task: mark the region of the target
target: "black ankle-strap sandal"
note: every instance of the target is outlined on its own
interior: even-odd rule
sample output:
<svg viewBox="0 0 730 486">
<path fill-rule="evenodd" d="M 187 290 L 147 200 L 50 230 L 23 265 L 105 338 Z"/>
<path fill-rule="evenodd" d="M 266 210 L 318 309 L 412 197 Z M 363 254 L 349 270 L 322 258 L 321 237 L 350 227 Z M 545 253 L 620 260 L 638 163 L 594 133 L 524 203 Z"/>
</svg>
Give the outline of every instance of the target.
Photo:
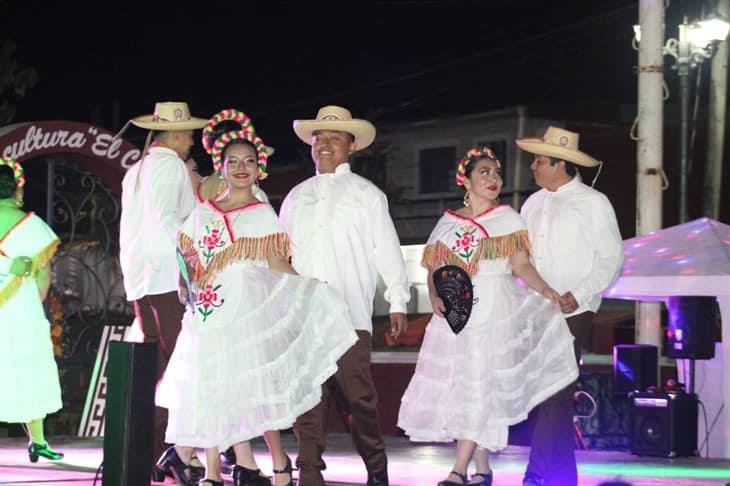
<svg viewBox="0 0 730 486">
<path fill-rule="evenodd" d="M 468 478 L 466 474 L 462 474 L 455 471 L 451 471 L 450 474 L 456 475 L 461 479 L 461 483 L 449 480 L 444 480 L 438 483 L 438 486 L 459 486 L 468 484 Z"/>
<path fill-rule="evenodd" d="M 219 481 L 207 478 L 201 480 L 196 484 L 199 486 L 209 486 L 207 485 L 214 486 L 224 486 L 224 482 L 223 480 Z"/>
<path fill-rule="evenodd" d="M 278 474 L 289 474 L 290 478 L 290 480 L 287 484 L 286 486 L 293 486 L 293 477 L 292 473 L 294 469 L 292 465 L 291 459 L 287 456 L 287 460 L 286 464 L 284 468 L 280 470 L 278 469 L 273 469 L 272 471 L 275 475 Z"/>
<path fill-rule="evenodd" d="M 473 474 L 471 478 L 472 480 L 477 479 L 474 477 L 479 477 L 480 481 L 477 483 L 468 483 L 474 486 L 491 486 L 493 479 L 493 475 L 491 471 L 488 473 L 477 473 Z"/>
</svg>

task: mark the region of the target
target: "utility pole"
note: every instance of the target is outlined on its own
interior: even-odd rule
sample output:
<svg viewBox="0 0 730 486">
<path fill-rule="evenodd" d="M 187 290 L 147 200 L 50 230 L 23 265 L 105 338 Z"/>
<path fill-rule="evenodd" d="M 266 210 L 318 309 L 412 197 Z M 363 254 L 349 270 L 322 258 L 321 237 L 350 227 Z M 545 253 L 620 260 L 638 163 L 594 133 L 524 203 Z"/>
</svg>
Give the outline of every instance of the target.
<svg viewBox="0 0 730 486">
<path fill-rule="evenodd" d="M 638 131 L 637 154 L 637 195 L 636 199 L 637 235 L 642 235 L 662 228 L 663 123 L 663 63 L 665 0 L 639 0 L 639 20 L 641 31 L 641 40 L 639 44 L 638 87 Z M 637 307 L 635 341 L 641 344 L 650 344 L 661 348 L 661 304 L 656 303 L 640 302 Z"/>
<path fill-rule="evenodd" d="M 709 100 L 707 157 L 704 179 L 703 204 L 703 214 L 713 219 L 719 219 L 722 183 L 724 138 L 726 114 L 727 73 L 728 57 L 728 43 L 726 39 L 718 43 L 717 50 L 712 61 Z M 719 17 L 730 20 L 730 0 L 717 0 L 717 13 Z"/>
</svg>

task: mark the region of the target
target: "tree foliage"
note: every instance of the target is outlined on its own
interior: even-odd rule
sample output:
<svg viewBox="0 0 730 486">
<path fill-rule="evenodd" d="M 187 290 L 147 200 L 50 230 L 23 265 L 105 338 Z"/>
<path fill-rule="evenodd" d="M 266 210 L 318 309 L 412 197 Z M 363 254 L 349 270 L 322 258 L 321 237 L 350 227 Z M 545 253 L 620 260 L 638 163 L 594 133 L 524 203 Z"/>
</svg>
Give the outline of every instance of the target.
<svg viewBox="0 0 730 486">
<path fill-rule="evenodd" d="M 14 119 L 18 100 L 25 97 L 28 91 L 36 85 L 38 81 L 38 74 L 34 68 L 21 66 L 15 59 L 16 44 L 13 40 L 7 39 L 0 42 L 0 125 L 5 125 L 9 123 Z"/>
</svg>

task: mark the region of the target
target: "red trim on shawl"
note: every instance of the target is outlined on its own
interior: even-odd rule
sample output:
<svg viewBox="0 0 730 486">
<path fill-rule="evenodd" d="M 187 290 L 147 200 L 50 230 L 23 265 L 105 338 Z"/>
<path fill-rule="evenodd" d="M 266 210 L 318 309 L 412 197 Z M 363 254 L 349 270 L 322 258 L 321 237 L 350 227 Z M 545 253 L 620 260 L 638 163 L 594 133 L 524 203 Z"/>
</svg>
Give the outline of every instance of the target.
<svg viewBox="0 0 730 486">
<path fill-rule="evenodd" d="M 8 238 L 10 234 L 14 231 L 24 222 L 32 215 L 35 214 L 31 211 L 27 213 L 8 230 L 7 233 L 0 238 L 0 244 L 1 244 Z"/>
<path fill-rule="evenodd" d="M 253 202 L 237 208 L 233 208 L 228 210 L 224 210 L 219 207 L 212 198 L 206 202 L 214 211 L 222 216 L 232 244 L 236 241 L 231 220 L 231 215 L 235 213 L 237 214 L 246 210 L 263 205 L 268 205 L 268 203 L 261 201 Z"/>
</svg>

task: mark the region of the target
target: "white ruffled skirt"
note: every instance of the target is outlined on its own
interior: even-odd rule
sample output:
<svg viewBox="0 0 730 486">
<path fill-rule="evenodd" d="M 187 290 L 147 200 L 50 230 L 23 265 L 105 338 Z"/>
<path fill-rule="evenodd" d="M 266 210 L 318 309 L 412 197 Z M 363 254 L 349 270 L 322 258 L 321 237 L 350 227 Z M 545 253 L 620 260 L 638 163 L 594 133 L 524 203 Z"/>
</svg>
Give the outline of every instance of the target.
<svg viewBox="0 0 730 486">
<path fill-rule="evenodd" d="M 0 306 L 0 391 L 0 422 L 25 423 L 35 419 L 40 419 L 62 408 L 60 381 L 51 339 L 50 324 L 46 318 L 39 296 L 38 288 L 34 280 L 26 278 L 13 296 Z"/>
<path fill-rule="evenodd" d="M 298 416 L 314 407 L 321 400 L 321 386 L 337 369 L 337 361 L 357 339 L 343 299 L 332 289 L 320 282 L 247 264 L 234 264 L 220 279 L 216 302 L 220 304 L 204 321 L 200 312 L 186 312 L 173 354 L 157 390 L 156 403 L 170 410 L 165 441 L 185 446 L 227 448 L 236 443 L 262 435 L 266 431 L 291 427 Z"/>
<path fill-rule="evenodd" d="M 414 375 L 402 399 L 398 424 L 412 440 L 433 442 L 450 441 L 457 439 L 470 440 L 490 450 L 498 450 L 507 446 L 508 426 L 524 420 L 531 409 L 574 381 L 578 376 L 573 347 L 573 337 L 558 307 L 538 294 L 519 286 L 510 274 L 476 276 L 473 281 L 475 294 L 478 298 L 467 325 L 458 335 L 454 334 L 445 319 L 434 315 L 427 327 Z"/>
</svg>

